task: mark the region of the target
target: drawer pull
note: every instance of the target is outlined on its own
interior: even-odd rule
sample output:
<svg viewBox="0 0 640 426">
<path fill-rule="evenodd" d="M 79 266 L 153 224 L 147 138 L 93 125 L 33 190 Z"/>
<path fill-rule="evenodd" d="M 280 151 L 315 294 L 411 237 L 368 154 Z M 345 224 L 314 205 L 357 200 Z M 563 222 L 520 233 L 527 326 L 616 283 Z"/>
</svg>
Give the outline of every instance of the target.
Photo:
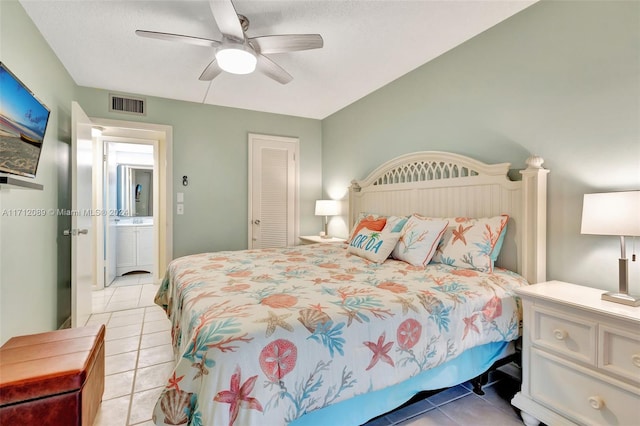
<svg viewBox="0 0 640 426">
<path fill-rule="evenodd" d="M 604 408 L 605 404 L 604 400 L 601 397 L 597 396 L 592 396 L 588 398 L 589 405 L 594 409 L 597 410 L 601 410 Z"/>
<path fill-rule="evenodd" d="M 640 354 L 635 354 L 631 356 L 632 364 L 635 366 L 640 368 Z"/>
<path fill-rule="evenodd" d="M 554 336 L 557 340 L 565 340 L 568 335 L 567 331 L 560 329 L 556 329 L 552 331 Z"/>
</svg>

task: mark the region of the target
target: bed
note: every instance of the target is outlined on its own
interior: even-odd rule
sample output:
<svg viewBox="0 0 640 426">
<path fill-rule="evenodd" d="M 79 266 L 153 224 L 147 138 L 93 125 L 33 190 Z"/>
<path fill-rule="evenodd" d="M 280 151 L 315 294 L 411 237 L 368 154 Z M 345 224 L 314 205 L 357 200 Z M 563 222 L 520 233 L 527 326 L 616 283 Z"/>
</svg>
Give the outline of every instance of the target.
<svg viewBox="0 0 640 426">
<path fill-rule="evenodd" d="M 398 157 L 378 167 L 364 180 L 352 182 L 349 197 L 349 245 L 317 244 L 284 248 L 206 253 L 182 257 L 171 262 L 155 300 L 170 317 L 177 364 L 154 408 L 154 424 L 227 425 L 357 425 L 397 407 L 422 390 L 439 389 L 462 383 L 481 374 L 497 361 L 513 353 L 513 342 L 519 337 L 520 307 L 514 288 L 545 280 L 546 172 L 539 157 L 530 157 L 519 181 L 509 180 L 509 163 L 487 165 L 464 156 L 439 152 L 419 152 Z M 474 251 L 460 252 L 461 241 L 466 239 Z M 367 221 L 379 223 L 375 229 L 362 225 Z"/>
</svg>

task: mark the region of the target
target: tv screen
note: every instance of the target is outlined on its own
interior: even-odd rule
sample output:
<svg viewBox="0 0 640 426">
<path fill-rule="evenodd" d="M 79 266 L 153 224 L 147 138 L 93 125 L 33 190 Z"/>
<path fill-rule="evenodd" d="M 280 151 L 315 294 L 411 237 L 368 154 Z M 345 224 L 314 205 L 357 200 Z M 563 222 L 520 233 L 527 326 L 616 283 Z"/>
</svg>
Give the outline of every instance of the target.
<svg viewBox="0 0 640 426">
<path fill-rule="evenodd" d="M 0 61 L 0 172 L 4 172 L 29 177 L 35 177 L 41 153 L 44 137 L 50 114 L 50 110 L 36 98 L 32 92 Z"/>
</svg>

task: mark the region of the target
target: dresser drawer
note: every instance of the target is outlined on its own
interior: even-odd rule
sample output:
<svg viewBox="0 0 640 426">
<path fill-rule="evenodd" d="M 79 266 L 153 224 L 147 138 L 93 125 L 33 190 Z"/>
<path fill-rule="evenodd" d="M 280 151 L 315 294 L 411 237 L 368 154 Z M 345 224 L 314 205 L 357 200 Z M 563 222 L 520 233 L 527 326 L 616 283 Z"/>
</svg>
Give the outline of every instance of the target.
<svg viewBox="0 0 640 426">
<path fill-rule="evenodd" d="M 640 383 L 640 337 L 637 333 L 633 333 L 606 325 L 599 325 L 599 344 L 598 367 L 608 372 L 635 383 Z"/>
<path fill-rule="evenodd" d="M 581 424 L 590 425 L 630 425 L 638 423 L 638 408 L 640 404 L 640 396 L 638 388 L 611 380 L 605 376 L 594 374 L 587 369 L 572 364 L 560 358 L 536 349 L 531 350 L 531 366 L 530 387 L 531 395 L 535 400 Z"/>
<path fill-rule="evenodd" d="M 568 315 L 555 310 L 539 306 L 532 306 L 531 342 L 535 345 L 595 366 L 597 349 L 596 345 L 597 323 L 580 316 Z"/>
</svg>

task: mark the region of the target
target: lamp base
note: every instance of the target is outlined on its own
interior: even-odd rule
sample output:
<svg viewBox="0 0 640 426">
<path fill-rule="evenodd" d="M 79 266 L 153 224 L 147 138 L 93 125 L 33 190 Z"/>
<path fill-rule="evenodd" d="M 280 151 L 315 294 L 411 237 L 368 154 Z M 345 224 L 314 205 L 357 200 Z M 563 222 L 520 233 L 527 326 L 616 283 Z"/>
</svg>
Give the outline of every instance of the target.
<svg viewBox="0 0 640 426">
<path fill-rule="evenodd" d="M 608 301 L 627 305 L 636 307 L 640 305 L 640 296 L 628 295 L 630 294 L 615 292 L 608 292 L 602 294 L 601 299 Z"/>
</svg>

